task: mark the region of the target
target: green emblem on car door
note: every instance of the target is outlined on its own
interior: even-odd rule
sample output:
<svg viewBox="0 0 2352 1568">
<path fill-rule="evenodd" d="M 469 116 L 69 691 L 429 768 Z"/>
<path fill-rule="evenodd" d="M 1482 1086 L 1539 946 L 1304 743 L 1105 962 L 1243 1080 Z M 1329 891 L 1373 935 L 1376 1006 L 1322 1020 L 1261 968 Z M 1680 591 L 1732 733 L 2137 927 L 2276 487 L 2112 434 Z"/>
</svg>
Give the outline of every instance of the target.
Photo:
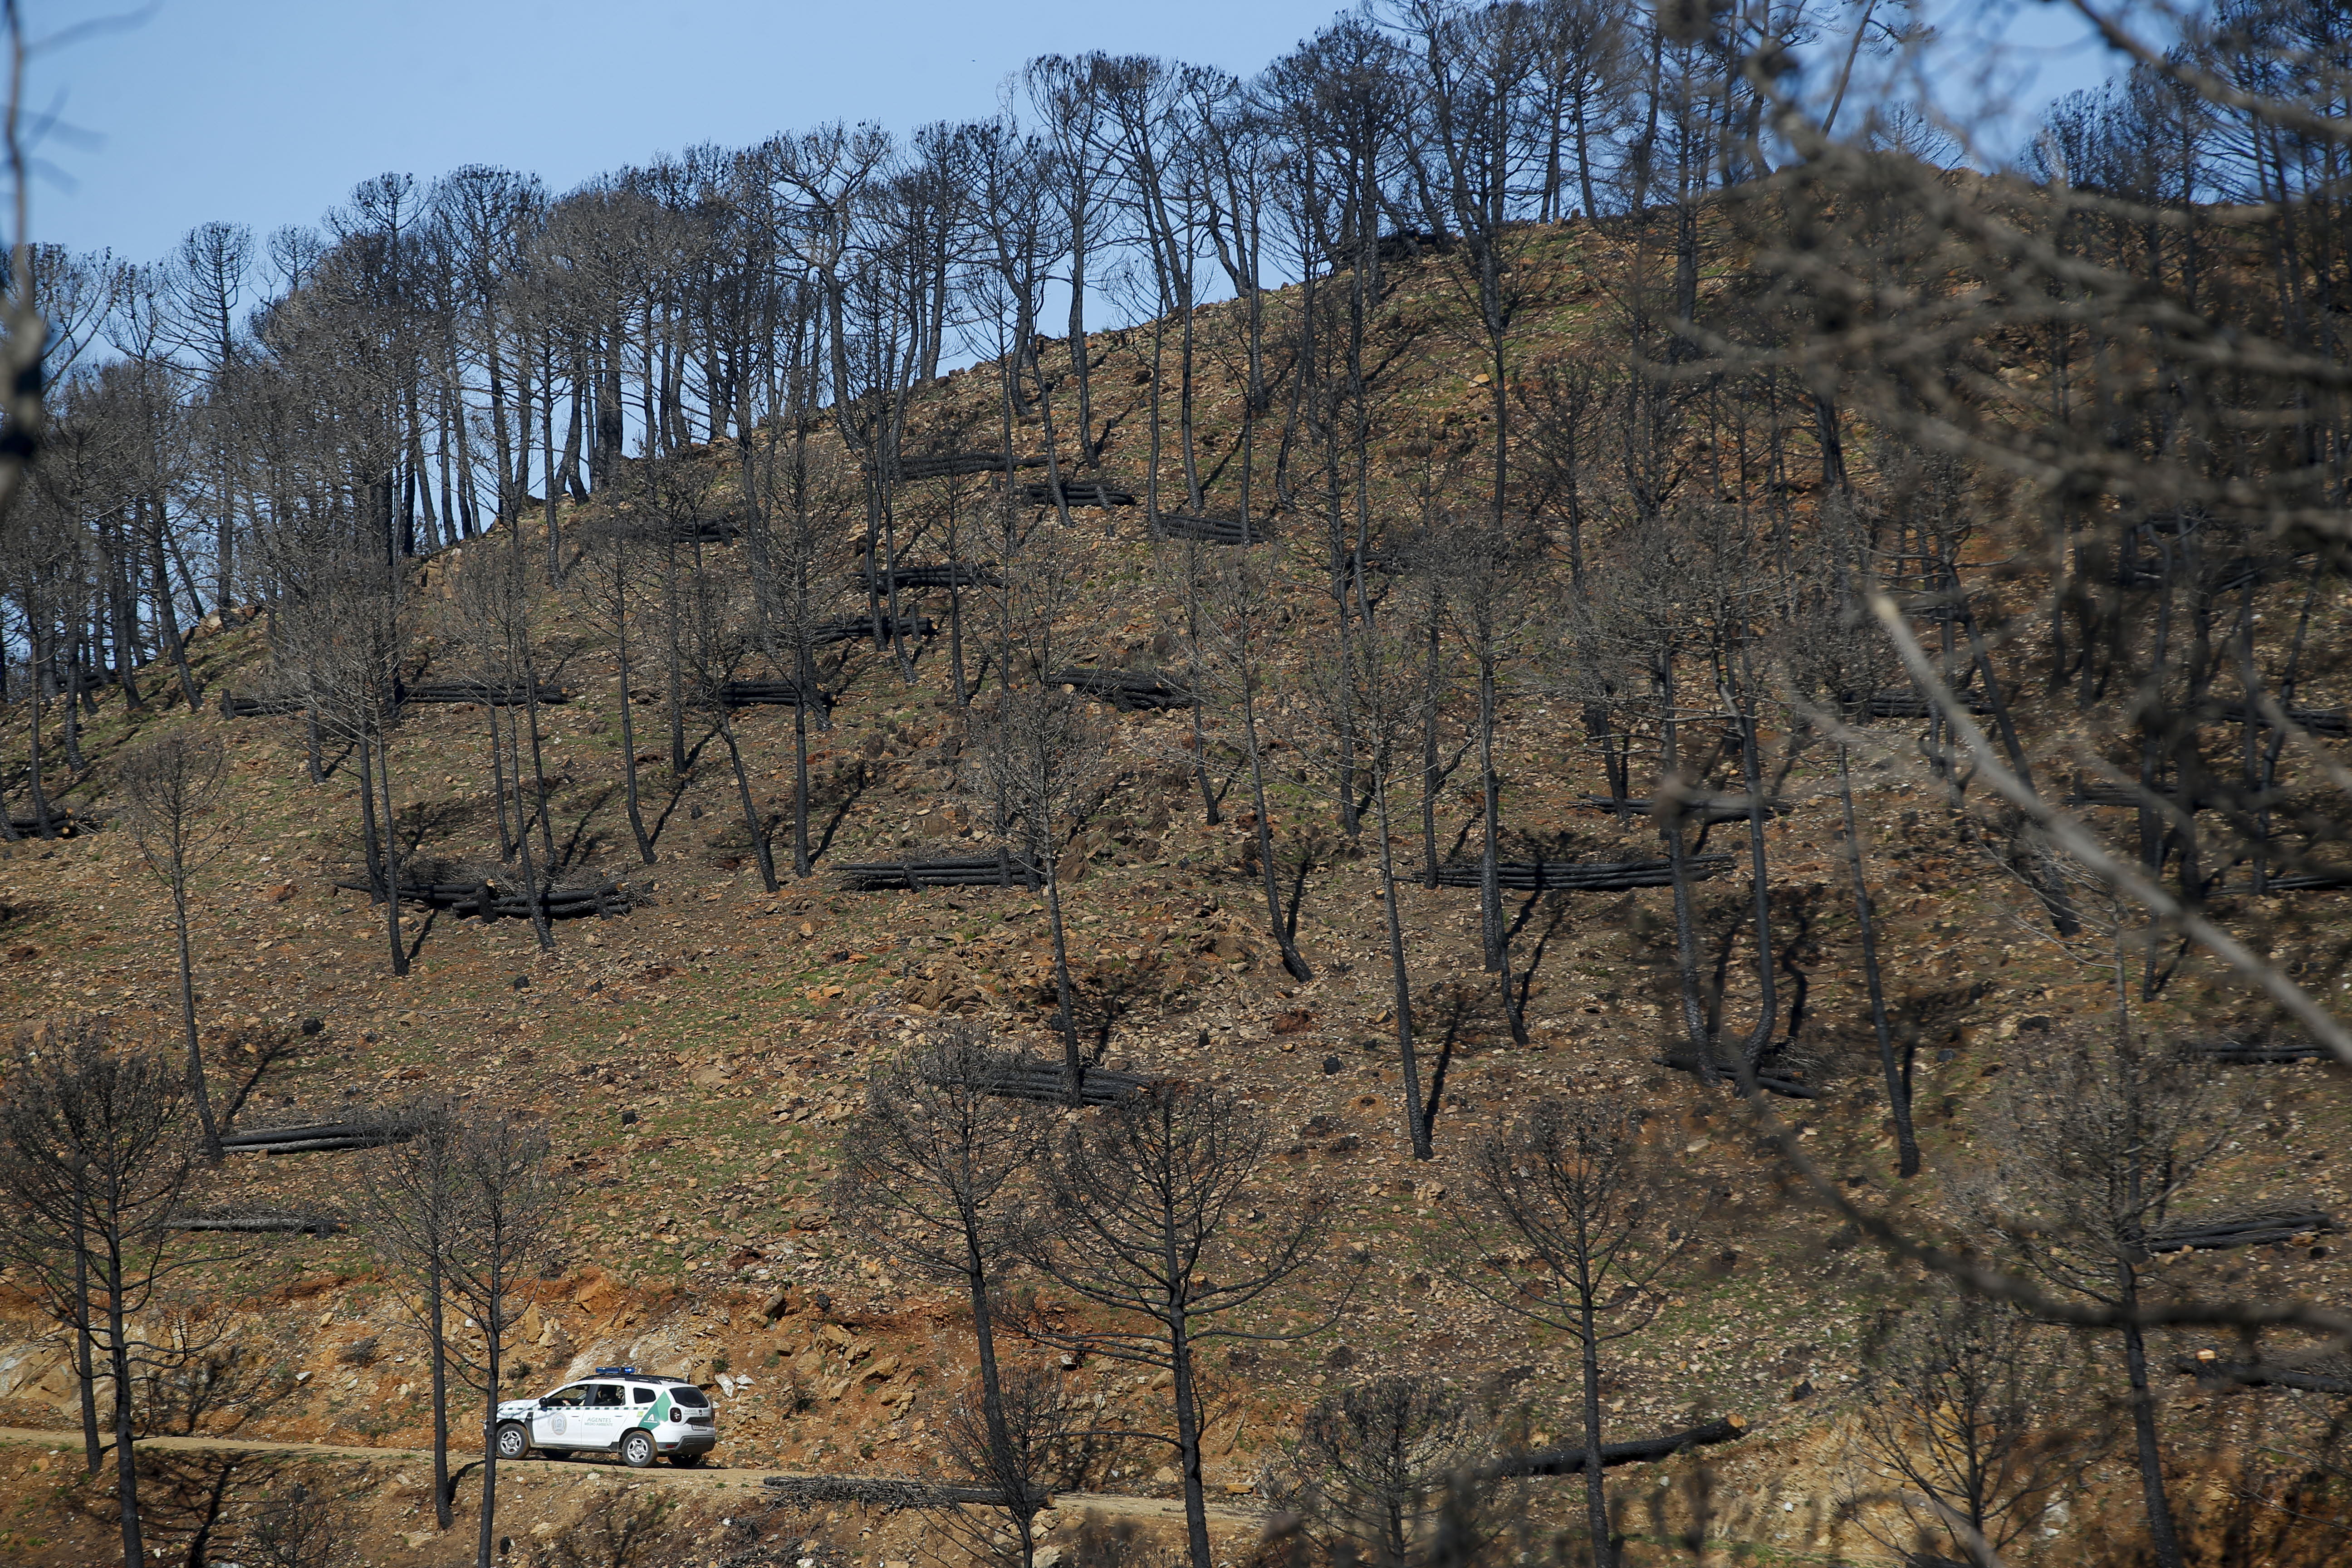
<svg viewBox="0 0 2352 1568">
<path fill-rule="evenodd" d="M 668 1417 L 671 1402 L 669 1394 L 665 1390 L 658 1393 L 655 1402 L 636 1424 L 639 1428 L 649 1430 L 656 1426 Z"/>
</svg>

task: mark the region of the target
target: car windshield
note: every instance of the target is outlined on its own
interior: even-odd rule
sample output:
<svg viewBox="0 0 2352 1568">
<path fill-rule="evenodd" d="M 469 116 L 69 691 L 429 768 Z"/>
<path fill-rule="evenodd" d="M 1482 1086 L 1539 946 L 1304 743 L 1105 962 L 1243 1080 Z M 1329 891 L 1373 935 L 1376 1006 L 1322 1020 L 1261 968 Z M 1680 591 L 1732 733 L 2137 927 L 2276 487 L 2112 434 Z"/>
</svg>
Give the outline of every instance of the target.
<svg viewBox="0 0 2352 1568">
<path fill-rule="evenodd" d="M 679 1405 L 694 1408 L 708 1408 L 709 1401 L 702 1390 L 691 1385 L 674 1385 L 670 1391 L 673 1400 Z"/>
<path fill-rule="evenodd" d="M 586 1404 L 587 1385 L 570 1385 L 544 1396 L 541 1402 L 543 1406 L 575 1406 Z"/>
</svg>

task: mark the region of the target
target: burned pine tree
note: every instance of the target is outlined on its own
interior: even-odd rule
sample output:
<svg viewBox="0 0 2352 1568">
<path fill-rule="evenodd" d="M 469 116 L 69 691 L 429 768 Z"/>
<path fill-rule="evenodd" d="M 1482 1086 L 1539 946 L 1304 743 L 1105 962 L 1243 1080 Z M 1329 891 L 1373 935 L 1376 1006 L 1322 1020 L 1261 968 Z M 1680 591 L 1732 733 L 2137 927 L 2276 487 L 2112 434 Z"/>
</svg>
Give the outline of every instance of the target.
<svg viewBox="0 0 2352 1568">
<path fill-rule="evenodd" d="M 96 1470 L 95 1415 L 90 1384 L 102 1375 L 112 1390 L 116 1516 L 125 1563 L 144 1562 L 135 1413 L 137 1375 L 150 1360 L 145 1321 L 163 1288 L 192 1267 L 192 1256 L 173 1247 L 171 1224 L 193 1181 L 200 1144 L 187 1121 L 186 1076 L 163 1053 L 114 1045 L 98 1023 L 81 1020 L 17 1038 L 6 1096 L 0 1102 L 0 1186 L 16 1218 L 0 1234 L 13 1266 L 37 1282 L 50 1310 L 76 1334 L 89 1458 Z"/>
<path fill-rule="evenodd" d="M 1454 1488 L 1486 1455 L 1493 1435 L 1473 1401 L 1457 1389 L 1427 1376 L 1387 1375 L 1348 1385 L 1316 1400 L 1302 1422 L 1297 1454 L 1307 1478 L 1295 1497 L 1285 1499 L 1334 1550 L 1335 1558 L 1351 1551 L 1377 1563 L 1408 1564 L 1434 1532 L 1441 1512 L 1463 1501 Z M 1490 1518 L 1475 1532 L 1484 1546 L 1496 1534 Z"/>
<path fill-rule="evenodd" d="M 1948 1286 L 1874 1324 L 1862 1373 L 1858 1443 L 1868 1479 L 1841 1508 L 1887 1549 L 1964 1563 L 1988 1554 L 2005 1559 L 2042 1532 L 2045 1517 L 2078 1487 L 2087 1466 L 2102 1453 L 2104 1434 L 2058 1414 L 2064 1405 L 2091 1404 L 2073 1385 L 2054 1331 L 2012 1304 L 1969 1296 Z M 1890 1501 L 1908 1529 L 1895 1534 L 1873 1522 Z"/>
<path fill-rule="evenodd" d="M 488 720 L 502 858 L 516 862 L 531 907 L 532 926 L 543 951 L 554 943 L 544 904 L 557 870 L 543 742 L 539 721 L 536 635 L 544 626 L 544 590 L 539 568 L 526 556 L 518 532 L 474 545 L 459 564 L 450 605 L 453 639 L 468 650 L 475 678 L 484 689 L 482 707 Z"/>
<path fill-rule="evenodd" d="M 1051 936 L 1057 1010 L 1053 1025 L 1063 1044 L 1066 1088 L 1072 1105 L 1079 1102 L 1086 1067 L 1080 1051 L 1061 880 L 1072 855 L 1070 841 L 1107 804 L 1109 782 L 1104 736 L 1081 697 L 1066 689 L 1032 683 L 986 695 L 969 709 L 967 752 L 982 795 L 974 804 L 988 814 L 992 826 L 1040 874 Z"/>
<path fill-rule="evenodd" d="M 1666 1285 L 1687 1247 L 1663 1163 L 1643 1135 L 1640 1110 L 1620 1100 L 1591 1097 L 1543 1101 L 1507 1129 L 1476 1144 L 1472 1156 L 1472 1199 L 1453 1211 L 1463 1248 L 1454 1275 L 1466 1288 L 1493 1304 L 1566 1335 L 1579 1352 L 1580 1447 L 1589 1550 L 1599 1568 L 1612 1568 L 1620 1554 L 1607 1500 L 1601 1391 L 1605 1347 L 1651 1327 L 1664 1305 Z M 1533 1269 L 1516 1267 L 1526 1255 Z"/>
<path fill-rule="evenodd" d="M 1018 1540 L 1024 1565 L 1034 1556 L 1034 1517 L 1046 1502 L 1039 1475 L 1037 1415 L 1055 1414 L 1017 1370 L 1009 1380 L 1000 1365 L 995 1312 L 1033 1213 L 1024 1202 L 1045 1132 L 1031 1108 L 990 1092 L 998 1060 L 975 1030 L 952 1026 L 926 1046 L 871 1075 L 865 1110 L 845 1133 L 835 1204 L 845 1223 L 909 1268 L 961 1289 L 971 1309 L 980 1377 L 980 1404 L 961 1456 L 974 1474 L 994 1484 L 997 1510 Z"/>
<path fill-rule="evenodd" d="M 391 742 L 401 718 L 398 690 L 410 659 L 415 617 L 400 573 L 369 551 L 322 549 L 306 563 L 303 577 L 279 605 L 279 660 L 287 684 L 299 692 L 323 731 L 359 753 L 362 848 L 372 897 L 383 906 L 392 973 L 406 975 L 410 958 L 402 931 L 398 889 L 403 870 Z"/>
<path fill-rule="evenodd" d="M 2149 1295 L 2150 1245 L 2221 1154 L 2234 1128 L 2227 1096 L 2191 1061 L 2118 1024 L 2064 1042 L 2032 1074 L 2015 1077 L 2002 1096 L 2000 1153 L 1978 1223 L 2021 1268 L 2065 1300 L 2111 1311 L 2125 1376 L 2144 1516 L 2153 1559 L 2164 1568 L 2179 1568 L 2187 1561 L 2165 1468 L 2142 1313 Z"/>
<path fill-rule="evenodd" d="M 459 1114 L 452 1103 L 430 1101 L 408 1108 L 403 1117 L 416 1128 L 413 1138 L 382 1147 L 362 1159 L 357 1165 L 357 1194 L 369 1241 L 384 1262 L 404 1274 L 415 1284 L 415 1325 L 424 1341 L 428 1371 L 435 1512 L 438 1527 L 445 1531 L 453 1525 L 454 1485 L 448 1463 L 448 1379 L 452 1356 L 447 1321 L 452 1301 L 451 1252 L 457 1244 L 462 1191 L 458 1161 Z"/>
<path fill-rule="evenodd" d="M 1415 1158 L 1431 1159 L 1435 1084 L 1423 1088 L 1399 885 L 1400 874 L 1392 845 L 1391 785 L 1411 769 L 1409 742 L 1420 715 L 1424 668 L 1401 614 L 1358 614 L 1353 604 L 1310 630 L 1301 668 L 1301 700 L 1291 710 L 1287 736 L 1326 786 L 1337 794 L 1343 822 L 1357 815 L 1359 787 L 1369 795 L 1381 887 L 1386 961 L 1401 1071 L 1403 1121 Z"/>
<path fill-rule="evenodd" d="M 1220 1339 L 1297 1338 L 1335 1320 L 1352 1292 L 1350 1278 L 1328 1301 L 1313 1303 L 1302 1326 L 1281 1327 L 1263 1318 L 1318 1270 L 1334 1215 L 1325 1200 L 1282 1199 L 1262 1184 L 1269 1133 L 1261 1117 L 1226 1090 L 1173 1084 L 1153 1089 L 1116 1108 L 1071 1120 L 1039 1170 L 1046 1191 L 1023 1246 L 1028 1260 L 1045 1278 L 1112 1318 L 1102 1329 L 1033 1318 L 1023 1331 L 1048 1344 L 1160 1369 L 1172 1379 L 1173 1447 L 1181 1481 L 1191 1568 L 1213 1568 L 1202 1472 L 1200 1356 L 1202 1345 Z M 1242 1224 L 1253 1205 L 1267 1217 Z"/>
<path fill-rule="evenodd" d="M 181 1021 L 191 1098 L 208 1152 L 218 1154 L 220 1131 L 208 1089 L 197 1028 L 190 929 L 190 905 L 194 874 L 226 852 L 233 837 L 218 814 L 228 765 L 220 743 L 194 736 L 184 728 L 171 731 L 131 753 L 121 765 L 121 780 L 130 827 L 149 871 L 163 885 L 172 903 Z"/>
<path fill-rule="evenodd" d="M 447 1287 L 479 1334 L 478 1356 L 467 1360 L 465 1370 L 483 1397 L 481 1500 L 478 1510 L 477 1568 L 493 1568 L 499 1451 L 498 1405 L 506 1387 L 508 1339 L 525 1310 L 529 1284 L 551 1260 L 559 1232 L 561 1201 L 550 1166 L 545 1131 L 511 1113 L 477 1110 L 456 1120 L 447 1177 L 454 1189 L 444 1261 Z"/>
</svg>

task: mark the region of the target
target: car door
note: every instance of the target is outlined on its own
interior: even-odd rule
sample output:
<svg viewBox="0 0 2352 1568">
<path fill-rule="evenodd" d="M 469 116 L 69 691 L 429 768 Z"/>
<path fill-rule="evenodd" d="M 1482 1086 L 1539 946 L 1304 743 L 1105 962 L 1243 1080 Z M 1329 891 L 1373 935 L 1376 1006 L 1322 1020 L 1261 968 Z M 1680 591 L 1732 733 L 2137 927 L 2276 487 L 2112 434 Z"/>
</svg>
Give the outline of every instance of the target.
<svg viewBox="0 0 2352 1568">
<path fill-rule="evenodd" d="M 576 1447 L 604 1448 L 617 1444 L 625 1428 L 633 1423 L 633 1413 L 628 1409 L 625 1386 L 620 1384 L 598 1382 L 589 1385 L 589 1397 L 583 1417 L 583 1436 Z"/>
<path fill-rule="evenodd" d="M 549 1449 L 562 1449 L 586 1446 L 584 1438 L 589 1384 L 569 1385 L 541 1398 L 531 1419 L 531 1438 L 534 1447 Z"/>
</svg>

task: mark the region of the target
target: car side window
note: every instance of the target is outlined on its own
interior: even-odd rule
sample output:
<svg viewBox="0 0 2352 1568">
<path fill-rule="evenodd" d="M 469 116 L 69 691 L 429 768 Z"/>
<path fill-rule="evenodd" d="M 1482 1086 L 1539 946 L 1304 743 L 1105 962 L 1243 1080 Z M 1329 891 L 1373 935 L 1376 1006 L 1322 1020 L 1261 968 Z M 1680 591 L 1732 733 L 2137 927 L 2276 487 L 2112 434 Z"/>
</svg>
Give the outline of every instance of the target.
<svg viewBox="0 0 2352 1568">
<path fill-rule="evenodd" d="M 586 1385 L 570 1385 L 544 1397 L 541 1402 L 543 1406 L 579 1406 L 586 1404 L 588 1392 Z"/>
<path fill-rule="evenodd" d="M 593 1405 L 602 1408 L 621 1407 L 625 1403 L 624 1390 L 619 1384 L 593 1384 Z"/>
<path fill-rule="evenodd" d="M 646 1405 L 653 1404 L 656 1395 L 652 1388 L 632 1386 L 630 1392 L 632 1404 L 637 1405 Z"/>
</svg>

